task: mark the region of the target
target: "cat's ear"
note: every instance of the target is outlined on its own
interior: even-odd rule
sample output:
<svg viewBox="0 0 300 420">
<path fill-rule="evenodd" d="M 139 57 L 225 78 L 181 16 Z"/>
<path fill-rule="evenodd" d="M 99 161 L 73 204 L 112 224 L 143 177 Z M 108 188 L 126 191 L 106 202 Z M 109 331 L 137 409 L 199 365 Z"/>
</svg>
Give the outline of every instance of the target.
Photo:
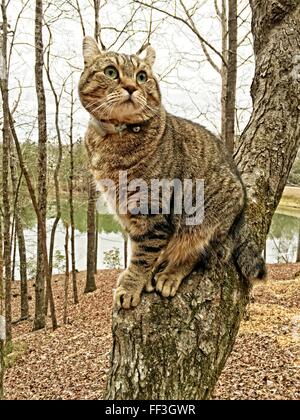
<svg viewBox="0 0 300 420">
<path fill-rule="evenodd" d="M 139 55 L 142 60 L 143 60 L 151 67 L 154 65 L 156 57 L 156 53 L 153 47 L 148 44 L 149 45 L 144 46 L 138 51 L 137 55 Z"/>
<path fill-rule="evenodd" d="M 101 51 L 97 43 L 94 38 L 88 36 L 84 38 L 83 43 L 83 50 L 84 62 L 85 66 L 88 66 L 92 64 L 95 58 L 99 55 L 101 55 Z"/>
</svg>

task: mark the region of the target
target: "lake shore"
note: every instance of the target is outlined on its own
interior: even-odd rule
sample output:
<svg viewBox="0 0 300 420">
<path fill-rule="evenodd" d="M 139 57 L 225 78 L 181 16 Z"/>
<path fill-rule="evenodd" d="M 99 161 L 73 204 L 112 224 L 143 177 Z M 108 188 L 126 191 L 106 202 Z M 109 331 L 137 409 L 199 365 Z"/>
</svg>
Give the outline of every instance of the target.
<svg viewBox="0 0 300 420">
<path fill-rule="evenodd" d="M 280 208 L 300 209 L 300 187 L 298 187 L 286 186 L 279 207 Z"/>
</svg>

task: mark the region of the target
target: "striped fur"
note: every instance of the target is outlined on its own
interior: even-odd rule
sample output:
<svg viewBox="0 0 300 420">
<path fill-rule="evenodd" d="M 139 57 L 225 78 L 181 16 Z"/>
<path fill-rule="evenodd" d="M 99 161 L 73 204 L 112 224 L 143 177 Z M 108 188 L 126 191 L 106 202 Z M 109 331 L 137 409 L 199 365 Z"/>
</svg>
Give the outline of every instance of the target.
<svg viewBox="0 0 300 420">
<path fill-rule="evenodd" d="M 184 278 L 190 274 L 198 262 L 208 254 L 213 243 L 219 249 L 226 249 L 225 243 L 233 243 L 229 238 L 236 220 L 243 212 L 246 200 L 245 190 L 237 170 L 224 145 L 212 134 L 203 127 L 184 119 L 173 116 L 167 113 L 162 105 L 159 86 L 152 70 L 155 54 L 152 48 L 148 49 L 145 57 L 100 51 L 93 39 L 87 38 L 84 43 L 85 69 L 80 80 L 79 91 L 82 104 L 96 121 L 104 127 L 100 131 L 95 123 L 90 123 L 85 139 L 91 166 L 96 182 L 100 183 L 104 179 L 109 179 L 118 184 L 120 171 L 127 171 L 128 182 L 139 178 L 145 181 L 150 192 L 152 179 L 193 179 L 203 179 L 205 184 L 205 216 L 202 224 L 192 227 L 186 225 L 186 214 L 178 215 L 146 215 L 118 214 L 118 219 L 131 238 L 132 246 L 132 258 L 129 268 L 120 276 L 115 298 L 116 304 L 127 309 L 138 305 L 143 290 L 150 292 L 155 289 L 165 297 L 174 296 Z M 264 264 L 259 255 L 254 253 L 252 262 L 248 263 L 247 277 L 252 277 L 251 266 L 256 267 L 255 275 L 263 271 Z M 106 128 L 120 124 L 140 124 L 140 132 L 127 129 L 118 134 Z M 118 79 L 110 80 L 105 74 L 105 68 L 112 65 L 118 70 Z M 144 83 L 139 85 L 136 74 L 145 70 L 149 79 Z M 225 259 L 231 256 L 235 244 L 233 244 L 222 254 Z M 135 91 L 129 99 L 128 88 Z M 133 198 L 133 191 L 128 196 L 128 202 Z M 121 192 L 117 189 L 117 201 Z M 247 258 L 243 254 L 242 262 Z"/>
</svg>

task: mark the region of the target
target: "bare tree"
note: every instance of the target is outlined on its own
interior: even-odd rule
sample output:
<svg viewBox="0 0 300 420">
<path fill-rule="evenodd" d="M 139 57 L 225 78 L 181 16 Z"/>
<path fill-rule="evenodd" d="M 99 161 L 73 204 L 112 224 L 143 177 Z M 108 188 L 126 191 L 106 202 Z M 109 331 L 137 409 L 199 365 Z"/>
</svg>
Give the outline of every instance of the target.
<svg viewBox="0 0 300 420">
<path fill-rule="evenodd" d="M 38 128 L 39 132 L 38 141 L 38 202 L 42 225 L 38 223 L 37 263 L 37 271 L 35 287 L 35 307 L 34 330 L 38 330 L 45 327 L 45 278 L 47 274 L 44 267 L 42 250 L 41 249 L 41 243 L 46 239 L 41 236 L 46 232 L 47 196 L 47 122 L 46 101 L 43 77 L 44 64 L 43 29 L 43 4 L 42 0 L 36 0 L 35 37 L 35 44 L 36 60 L 35 71 L 36 89 L 38 105 Z"/>
<path fill-rule="evenodd" d="M 35 48 L 36 60 L 35 71 L 36 89 L 38 104 L 38 118 L 39 138 L 38 181 L 39 189 L 38 200 L 38 208 L 40 217 L 38 219 L 38 235 L 37 258 L 37 271 L 35 293 L 36 293 L 35 310 L 34 329 L 38 330 L 45 327 L 45 277 L 47 281 L 47 290 L 50 301 L 51 313 L 53 328 L 57 328 L 57 322 L 55 312 L 54 300 L 52 290 L 48 260 L 45 266 L 45 262 L 47 255 L 47 236 L 46 226 L 47 204 L 47 122 L 46 99 L 43 79 L 44 63 L 43 28 L 43 4 L 42 0 L 36 0 L 35 23 Z M 45 243 L 46 249 L 43 249 Z"/>
<path fill-rule="evenodd" d="M 298 241 L 297 250 L 296 263 L 300 263 L 300 227 L 299 225 L 298 234 Z"/>
<path fill-rule="evenodd" d="M 72 84 L 72 88 L 70 96 L 70 117 L 69 140 L 69 151 L 70 161 L 69 184 L 69 203 L 70 215 L 71 237 L 71 255 L 72 275 L 73 297 L 75 305 L 79 303 L 78 291 L 77 282 L 76 263 L 75 246 L 75 232 L 74 209 L 74 202 L 73 198 L 74 190 L 74 138 L 73 134 L 74 124 L 74 89 Z"/>
<path fill-rule="evenodd" d="M 96 255 L 98 246 L 98 241 L 97 236 L 98 232 L 98 228 L 96 224 L 96 202 L 97 196 L 96 189 L 92 173 L 89 178 L 88 199 L 87 227 L 88 231 L 87 259 L 87 275 L 85 293 L 95 292 L 96 288 L 96 284 L 95 277 L 97 261 Z M 97 42 L 100 42 L 101 38 L 100 36 L 101 30 L 99 19 L 100 7 L 100 0 L 94 0 L 94 13 L 95 21 L 94 32 L 94 36 Z M 101 42 L 103 47 L 102 40 Z"/>
<path fill-rule="evenodd" d="M 126 232 L 123 233 L 124 247 L 124 268 L 126 269 L 128 266 L 128 236 Z"/>
<path fill-rule="evenodd" d="M 229 42 L 228 47 L 228 56 L 226 82 L 225 118 L 225 142 L 230 152 L 233 154 L 235 143 L 235 128 L 236 106 L 237 73 L 237 61 L 238 39 L 238 13 L 237 0 L 228 0 L 229 17 L 228 22 L 228 38 Z"/>
<path fill-rule="evenodd" d="M 27 265 L 26 246 L 20 207 L 19 202 L 19 191 L 21 186 L 23 174 L 21 174 L 18 180 L 17 175 L 17 159 L 15 155 L 15 151 L 12 143 L 11 146 L 11 156 L 10 163 L 12 183 L 12 190 L 15 201 L 14 209 L 15 227 L 16 234 L 18 245 L 19 256 L 20 276 L 21 311 L 20 318 L 21 321 L 27 320 L 29 317 L 28 288 L 27 281 Z"/>
<path fill-rule="evenodd" d="M 96 207 L 96 212 L 95 229 L 95 255 L 94 259 L 95 267 L 95 274 L 97 274 L 98 270 L 98 259 L 99 241 L 99 215 Z"/>
<path fill-rule="evenodd" d="M 144 297 L 139 307 L 134 311 L 115 311 L 113 318 L 113 341 L 112 364 L 108 385 L 107 398 L 113 399 L 207 399 L 211 397 L 213 389 L 232 349 L 249 297 L 250 285 L 240 278 L 233 263 L 223 264 L 219 261 L 213 260 L 209 269 L 204 274 L 194 274 L 187 279 L 178 296 L 169 301 L 154 294 Z M 245 221 L 238 233 L 244 241 L 253 240 L 263 250 L 267 233 L 275 210 L 279 202 L 300 144 L 299 107 L 300 81 L 299 69 L 294 68 L 293 58 L 299 54 L 300 36 L 299 24 L 300 18 L 300 6 L 298 0 L 281 0 L 274 2 L 262 2 L 258 0 L 251 0 L 253 15 L 253 33 L 255 40 L 256 71 L 252 90 L 253 100 L 253 114 L 235 153 L 235 158 L 247 187 L 249 198 Z"/>
<path fill-rule="evenodd" d="M 55 197 L 56 209 L 56 215 L 51 231 L 50 243 L 49 256 L 49 276 L 52 280 L 54 254 L 55 238 L 58 225 L 61 218 L 61 210 L 60 187 L 59 177 L 62 161 L 63 153 L 62 138 L 60 125 L 59 121 L 60 113 L 60 107 L 61 101 L 65 86 L 66 80 L 61 84 L 61 88 L 58 94 L 56 90 L 53 82 L 51 77 L 50 66 L 50 56 L 52 40 L 52 35 L 50 25 L 46 25 L 49 33 L 49 44 L 47 54 L 46 73 L 49 85 L 54 98 L 55 108 L 55 127 L 56 135 L 58 143 L 58 156 L 54 172 Z M 45 312 L 47 315 L 48 305 L 48 293 L 46 293 L 45 306 Z"/>
<path fill-rule="evenodd" d="M 94 180 L 92 175 L 89 176 L 88 195 L 88 201 L 87 224 L 88 233 L 87 242 L 87 275 L 86 282 L 85 293 L 90 293 L 96 291 L 95 272 L 95 236 L 96 228 L 95 224 L 96 202 L 96 190 Z"/>
<path fill-rule="evenodd" d="M 5 305 L 6 327 L 6 339 L 9 343 L 12 338 L 12 334 L 11 323 L 12 319 L 11 298 L 11 236 L 10 229 L 11 225 L 10 220 L 11 215 L 10 204 L 9 181 L 10 174 L 9 170 L 10 164 L 10 141 L 9 118 L 9 100 L 8 77 L 8 30 L 7 7 L 6 1 L 2 0 L 1 4 L 2 18 L 0 37 L 0 55 L 2 63 L 0 70 L 0 83 L 2 99 L 3 123 L 3 136 L 2 181 L 2 195 L 3 217 L 3 240 L 4 244 L 3 248 L 4 256 L 5 278 Z"/>
<path fill-rule="evenodd" d="M 69 227 L 70 226 L 66 225 L 65 246 L 65 257 L 66 265 L 65 272 L 64 293 L 64 317 L 63 315 L 64 324 L 66 325 L 68 321 L 68 300 L 69 282 L 70 278 L 69 259 Z"/>
<path fill-rule="evenodd" d="M 4 399 L 4 373 L 5 367 L 4 363 L 5 345 L 5 325 L 4 300 L 4 293 L 3 270 L 3 248 L 2 243 L 3 245 L 2 228 L 2 216 L 0 213 L 0 400 Z"/>
</svg>

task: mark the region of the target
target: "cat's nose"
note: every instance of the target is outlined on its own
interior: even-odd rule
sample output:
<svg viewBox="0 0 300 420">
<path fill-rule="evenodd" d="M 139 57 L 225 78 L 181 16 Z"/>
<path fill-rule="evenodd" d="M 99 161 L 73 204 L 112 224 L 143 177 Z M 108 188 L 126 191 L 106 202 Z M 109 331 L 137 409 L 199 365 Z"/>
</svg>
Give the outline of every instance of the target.
<svg viewBox="0 0 300 420">
<path fill-rule="evenodd" d="M 133 85 L 126 85 L 128 86 L 124 86 L 124 90 L 125 90 L 131 95 L 137 90 L 135 86 Z"/>
</svg>

